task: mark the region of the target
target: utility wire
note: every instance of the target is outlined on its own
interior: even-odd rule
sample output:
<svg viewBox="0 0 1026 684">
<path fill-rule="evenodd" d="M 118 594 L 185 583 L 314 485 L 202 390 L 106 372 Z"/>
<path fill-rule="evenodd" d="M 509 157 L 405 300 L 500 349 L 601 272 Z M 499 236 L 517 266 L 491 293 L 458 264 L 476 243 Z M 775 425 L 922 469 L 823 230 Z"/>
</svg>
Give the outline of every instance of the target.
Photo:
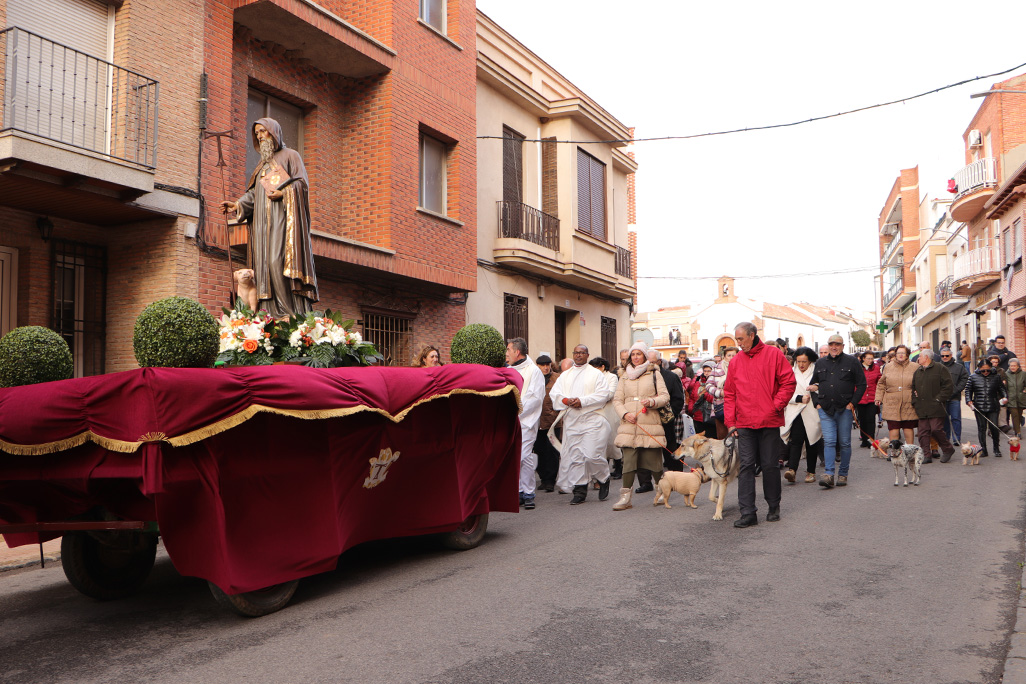
<svg viewBox="0 0 1026 684">
<path fill-rule="evenodd" d="M 868 266 L 817 272 L 795 273 L 794 272 L 774 274 L 726 276 L 721 275 L 711 276 L 638 276 L 638 280 L 650 279 L 657 280 L 716 280 L 723 277 L 728 277 L 736 280 L 743 279 L 768 279 L 825 276 L 832 275 L 838 275 L 880 270 L 881 266 Z"/>
<path fill-rule="evenodd" d="M 842 116 L 910 101 L 962 85 L 976 81 L 1006 74 L 1026 66 L 1026 62 L 1011 68 L 986 75 L 970 78 L 914 95 L 886 102 L 861 107 L 833 114 L 817 116 L 794 122 L 750 127 L 680 136 L 665 136 L 644 138 L 601 140 L 570 140 L 516 139 L 521 142 L 541 142 L 573 144 L 592 143 L 598 144 L 625 143 L 670 140 L 683 140 L 753 131 L 790 127 Z M 507 139 L 508 136 L 483 135 L 476 139 Z"/>
</svg>

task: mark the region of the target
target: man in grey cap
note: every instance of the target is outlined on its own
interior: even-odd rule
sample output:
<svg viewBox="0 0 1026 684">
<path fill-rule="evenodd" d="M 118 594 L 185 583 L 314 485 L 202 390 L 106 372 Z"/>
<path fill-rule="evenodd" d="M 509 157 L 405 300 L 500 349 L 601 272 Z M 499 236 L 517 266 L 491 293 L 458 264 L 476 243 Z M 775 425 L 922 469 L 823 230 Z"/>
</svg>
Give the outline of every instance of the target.
<svg viewBox="0 0 1026 684">
<path fill-rule="evenodd" d="M 824 440 L 825 472 L 820 479 L 820 485 L 826 489 L 835 487 L 835 450 L 839 447 L 840 464 L 837 468 L 836 486 L 846 486 L 851 454 L 851 439 L 853 411 L 865 392 L 867 385 L 862 364 L 853 356 L 843 353 L 844 339 L 836 333 L 828 338 L 828 354 L 817 359 L 810 387 L 812 402 L 818 410 Z"/>
</svg>

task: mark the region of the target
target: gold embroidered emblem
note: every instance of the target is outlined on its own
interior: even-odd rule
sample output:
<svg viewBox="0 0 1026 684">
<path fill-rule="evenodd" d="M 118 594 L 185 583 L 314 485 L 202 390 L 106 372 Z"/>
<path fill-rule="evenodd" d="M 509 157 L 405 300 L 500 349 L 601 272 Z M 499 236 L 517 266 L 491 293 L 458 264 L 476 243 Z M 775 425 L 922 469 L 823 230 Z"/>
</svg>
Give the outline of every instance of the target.
<svg viewBox="0 0 1026 684">
<path fill-rule="evenodd" d="M 400 452 L 397 451 L 393 453 L 389 447 L 381 450 L 379 456 L 369 459 L 370 467 L 370 475 L 365 480 L 363 484 L 364 488 L 370 489 L 376 486 L 385 480 L 389 466 L 399 458 Z"/>
</svg>

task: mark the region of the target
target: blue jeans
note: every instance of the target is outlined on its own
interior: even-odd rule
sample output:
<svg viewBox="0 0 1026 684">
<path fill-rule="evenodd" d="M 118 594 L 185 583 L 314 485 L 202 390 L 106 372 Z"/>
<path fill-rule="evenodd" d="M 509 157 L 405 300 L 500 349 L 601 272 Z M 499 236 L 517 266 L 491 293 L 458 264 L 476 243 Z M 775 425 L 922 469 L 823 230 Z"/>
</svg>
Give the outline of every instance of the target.
<svg viewBox="0 0 1026 684">
<path fill-rule="evenodd" d="M 852 412 L 843 408 L 833 415 L 828 414 L 824 409 L 818 409 L 825 448 L 824 450 L 825 470 L 826 475 L 833 476 L 835 467 L 835 453 L 839 443 L 840 449 L 840 463 L 837 474 L 841 476 L 847 476 L 850 462 L 851 450 Z"/>
<path fill-rule="evenodd" d="M 946 422 L 946 433 L 949 439 L 953 442 L 961 442 L 961 403 L 959 399 L 952 399 L 947 402 L 946 407 L 948 415 L 948 419 Z"/>
</svg>

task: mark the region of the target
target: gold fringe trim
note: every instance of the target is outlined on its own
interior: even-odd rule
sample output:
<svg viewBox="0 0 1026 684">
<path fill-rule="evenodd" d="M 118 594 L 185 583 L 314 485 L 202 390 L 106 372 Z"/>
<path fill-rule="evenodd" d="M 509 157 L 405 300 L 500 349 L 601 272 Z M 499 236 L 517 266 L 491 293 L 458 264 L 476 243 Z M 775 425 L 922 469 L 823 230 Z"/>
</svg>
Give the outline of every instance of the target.
<svg viewBox="0 0 1026 684">
<path fill-rule="evenodd" d="M 175 447 L 189 445 L 241 425 L 260 413 L 269 413 L 307 420 L 315 420 L 347 416 L 363 412 L 376 413 L 398 424 L 415 408 L 438 399 L 447 399 L 454 395 L 466 394 L 493 397 L 503 396 L 512 392 L 518 408 L 518 416 L 522 409 L 520 393 L 514 385 L 508 385 L 502 389 L 486 391 L 459 389 L 420 400 L 393 416 L 383 409 L 366 406 L 359 406 L 335 409 L 306 410 L 284 409 L 255 404 L 231 416 L 193 431 L 174 437 L 167 437 L 163 432 L 147 433 L 134 442 L 130 442 L 103 437 L 89 431 L 61 440 L 42 444 L 26 445 L 15 444 L 0 440 L 0 450 L 15 455 L 44 455 L 67 450 L 91 441 L 109 450 L 124 453 L 134 453 L 145 443 L 163 441 Z"/>
</svg>

